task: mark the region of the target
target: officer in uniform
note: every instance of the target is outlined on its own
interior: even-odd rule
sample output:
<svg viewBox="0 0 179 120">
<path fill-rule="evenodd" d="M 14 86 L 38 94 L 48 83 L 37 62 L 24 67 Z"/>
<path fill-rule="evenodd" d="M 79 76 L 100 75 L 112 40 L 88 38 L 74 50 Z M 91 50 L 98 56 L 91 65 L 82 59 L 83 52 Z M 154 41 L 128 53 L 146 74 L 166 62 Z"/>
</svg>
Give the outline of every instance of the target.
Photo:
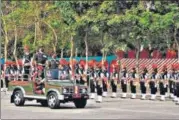
<svg viewBox="0 0 179 120">
<path fill-rule="evenodd" d="M 40 46 L 38 53 L 35 54 L 35 58 L 34 56 L 36 66 L 40 68 L 41 67 L 43 68 L 38 70 L 42 70 L 41 74 L 41 78 L 44 79 L 45 77 L 44 69 L 46 65 L 47 59 L 48 59 L 46 54 L 44 53 L 44 49 L 41 47 Z"/>
<path fill-rule="evenodd" d="M 56 58 L 56 54 L 54 54 L 53 53 L 52 58 L 49 63 L 49 68 L 51 72 L 51 75 L 52 79 L 58 79 L 58 65 L 59 63 L 57 59 Z"/>
<path fill-rule="evenodd" d="M 130 74 L 130 86 L 131 92 L 132 94 L 131 99 L 135 99 L 136 97 L 136 83 L 137 77 L 136 68 L 134 67 L 133 66 Z"/>
<path fill-rule="evenodd" d="M 147 68 L 144 66 L 141 68 L 143 69 L 142 73 L 140 77 L 140 87 L 142 96 L 141 99 L 144 100 L 146 99 L 146 95 L 147 83 L 148 77 L 149 77 Z"/>
<path fill-rule="evenodd" d="M 121 82 L 122 94 L 122 98 L 126 98 L 127 96 L 127 89 L 128 75 L 127 70 L 125 66 L 124 67 L 123 65 L 122 70 L 120 74 L 121 78 Z"/>
<path fill-rule="evenodd" d="M 112 78 L 111 82 L 112 92 L 112 96 L 110 97 L 115 98 L 116 98 L 117 94 L 116 96 L 117 90 L 117 84 L 119 79 L 119 75 L 116 67 L 113 65 L 113 69 L 111 78 Z"/>
<path fill-rule="evenodd" d="M 179 105 L 179 62 L 177 66 L 176 79 L 176 84 L 175 82 L 176 86 L 176 104 Z"/>
<path fill-rule="evenodd" d="M 84 74 L 85 70 L 84 72 L 84 66 L 80 64 L 79 63 L 79 67 L 78 72 L 80 76 L 80 84 L 83 84 L 84 85 L 86 81 L 84 79 Z"/>
<path fill-rule="evenodd" d="M 97 102 L 98 103 L 102 102 L 103 86 L 102 81 L 101 75 L 100 77 L 101 73 L 101 69 L 99 65 L 98 67 L 95 68 L 94 74 L 96 81 L 97 97 L 96 103 Z"/>
<path fill-rule="evenodd" d="M 107 95 L 107 89 L 108 91 L 107 87 L 108 89 L 108 84 L 109 74 L 104 65 L 102 68 L 102 70 L 100 74 L 101 79 L 102 79 L 103 93 L 103 97 L 106 97 Z"/>
<path fill-rule="evenodd" d="M 1 64 L 0 68 L 1 66 L 1 74 L 0 72 L 1 78 L 1 92 L 3 87 L 4 87 L 4 74 L 3 65 Z"/>
<path fill-rule="evenodd" d="M 29 51 L 29 50 L 28 46 L 25 46 L 24 49 L 24 54 L 22 62 L 23 67 L 23 71 L 21 72 L 25 75 L 23 75 L 24 81 L 28 81 L 29 79 L 30 70 L 32 65 L 33 57 L 33 56 Z"/>
<path fill-rule="evenodd" d="M 177 65 L 179 64 L 175 64 L 175 71 L 173 85 L 174 94 L 173 101 L 176 102 L 177 102 L 177 91 L 176 82 L 178 78 L 177 70 L 179 66 Z"/>
<path fill-rule="evenodd" d="M 175 73 L 175 66 L 174 63 L 171 67 L 171 68 L 168 75 L 170 76 L 168 76 L 169 80 L 169 86 L 170 98 L 172 98 L 173 100 L 174 96 L 174 87 Z"/>
<path fill-rule="evenodd" d="M 151 92 L 151 98 L 149 99 L 154 100 L 155 100 L 157 91 L 157 87 L 159 75 L 158 74 L 157 65 L 152 65 L 153 70 L 151 76 L 151 78 L 149 79 L 151 79 L 149 84 Z"/>
<path fill-rule="evenodd" d="M 95 91 L 96 85 L 94 76 L 95 72 L 94 74 L 94 69 L 92 67 L 89 72 L 89 76 L 90 90 L 91 94 L 90 98 L 93 99 L 95 98 Z"/>
<path fill-rule="evenodd" d="M 166 66 L 163 66 L 163 68 L 160 74 L 160 80 L 159 84 L 160 94 L 161 97 L 160 100 L 163 101 L 165 100 L 166 86 L 167 87 L 165 83 L 165 81 L 167 78 L 167 71 Z"/>
<path fill-rule="evenodd" d="M 10 63 L 6 63 L 5 66 L 4 70 L 5 76 L 5 84 L 6 88 L 8 88 L 8 84 L 11 79 L 10 78 L 11 72 Z"/>
</svg>

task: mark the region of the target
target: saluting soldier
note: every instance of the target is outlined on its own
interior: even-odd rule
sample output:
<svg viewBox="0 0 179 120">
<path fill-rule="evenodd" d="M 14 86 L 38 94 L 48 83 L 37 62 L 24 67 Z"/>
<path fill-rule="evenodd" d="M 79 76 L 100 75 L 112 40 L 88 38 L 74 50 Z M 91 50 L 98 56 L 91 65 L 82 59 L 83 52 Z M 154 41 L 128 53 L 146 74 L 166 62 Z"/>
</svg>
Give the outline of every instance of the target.
<svg viewBox="0 0 179 120">
<path fill-rule="evenodd" d="M 110 97 L 114 98 L 118 95 L 116 95 L 117 91 L 117 84 L 119 79 L 119 75 L 116 67 L 113 65 L 113 69 L 111 78 L 112 78 L 111 82 L 112 92 L 112 96 Z"/>
<path fill-rule="evenodd" d="M 24 54 L 22 62 L 23 68 L 23 72 L 21 72 L 25 75 L 23 75 L 23 79 L 24 81 L 28 81 L 29 79 L 30 70 L 32 65 L 33 57 L 34 56 L 30 53 L 29 48 L 28 46 L 24 46 Z"/>
<path fill-rule="evenodd" d="M 122 75 L 120 75 L 121 77 L 121 84 L 122 94 L 122 98 L 126 98 L 127 96 L 127 89 L 128 75 L 127 70 L 125 66 L 122 66 L 122 70 L 120 74 Z"/>
<path fill-rule="evenodd" d="M 132 93 L 131 99 L 135 99 L 136 97 L 136 81 L 138 77 L 136 72 L 136 68 L 134 67 L 132 67 L 131 72 L 129 78 L 130 83 L 131 95 Z"/>
<path fill-rule="evenodd" d="M 151 92 L 151 98 L 149 99 L 154 100 L 156 99 L 157 87 L 159 75 L 158 74 L 157 65 L 153 64 L 155 65 L 152 65 L 153 70 L 151 76 L 149 84 Z"/>
<path fill-rule="evenodd" d="M 167 70 L 165 65 L 164 65 L 162 70 L 160 74 L 160 79 L 159 83 L 160 95 L 161 96 L 160 100 L 163 101 L 165 100 L 166 87 L 166 83 L 165 82 L 167 78 Z"/>
<path fill-rule="evenodd" d="M 103 97 L 106 97 L 107 95 L 107 89 L 108 91 L 107 87 L 108 89 L 108 84 L 109 74 L 106 68 L 104 67 L 106 66 L 102 66 L 102 68 L 100 76 L 102 80 L 103 92 Z"/>
<path fill-rule="evenodd" d="M 142 73 L 140 77 L 140 86 L 142 97 L 141 98 L 142 100 L 146 99 L 146 94 L 147 84 L 148 78 L 149 76 L 148 71 L 146 67 L 146 66 L 143 65 L 142 68 L 142 70 L 143 68 Z"/>
<path fill-rule="evenodd" d="M 96 79 L 96 84 L 97 94 L 97 98 L 96 102 L 100 103 L 101 102 L 102 102 L 103 86 L 102 79 L 100 75 L 101 75 L 101 68 L 100 67 L 102 66 L 99 66 L 95 68 L 95 71 L 94 75 Z"/>
</svg>

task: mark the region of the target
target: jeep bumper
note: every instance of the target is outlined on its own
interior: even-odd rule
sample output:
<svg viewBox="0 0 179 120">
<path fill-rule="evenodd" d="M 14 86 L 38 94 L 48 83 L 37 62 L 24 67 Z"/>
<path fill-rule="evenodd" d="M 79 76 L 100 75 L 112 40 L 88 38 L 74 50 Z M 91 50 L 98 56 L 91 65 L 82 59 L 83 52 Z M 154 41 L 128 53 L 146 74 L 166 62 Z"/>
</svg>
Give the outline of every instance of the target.
<svg viewBox="0 0 179 120">
<path fill-rule="evenodd" d="M 89 95 L 87 94 L 64 94 L 64 100 L 68 100 L 71 101 L 75 99 L 89 99 Z"/>
</svg>

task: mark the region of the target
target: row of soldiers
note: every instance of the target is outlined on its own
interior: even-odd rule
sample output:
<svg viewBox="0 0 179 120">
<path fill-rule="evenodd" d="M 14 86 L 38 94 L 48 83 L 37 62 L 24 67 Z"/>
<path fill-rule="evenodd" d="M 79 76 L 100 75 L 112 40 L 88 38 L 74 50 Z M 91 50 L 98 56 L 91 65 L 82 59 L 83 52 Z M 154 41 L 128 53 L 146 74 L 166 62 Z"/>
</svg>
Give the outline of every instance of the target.
<svg viewBox="0 0 179 120">
<path fill-rule="evenodd" d="M 91 93 L 91 99 L 95 99 L 95 90 L 96 88 L 97 96 L 97 102 L 102 102 L 102 97 L 103 97 L 107 96 L 107 92 L 110 85 L 112 89 L 112 95 L 111 97 L 115 98 L 117 93 L 118 84 L 120 84 L 122 91 L 122 98 L 126 98 L 127 96 L 128 89 L 126 88 L 130 87 L 131 96 L 132 100 L 136 98 L 137 88 L 137 84 L 139 84 L 140 85 L 141 97 L 142 100 L 146 99 L 147 87 L 148 89 L 149 87 L 151 96 L 150 99 L 155 101 L 157 92 L 159 91 L 160 95 L 160 101 L 164 101 L 166 97 L 168 92 L 170 93 L 170 98 L 171 98 L 179 104 L 179 65 L 177 64 L 175 65 L 171 65 L 170 69 L 169 70 L 165 64 L 160 72 L 158 69 L 156 65 L 152 65 L 152 71 L 150 74 L 147 68 L 148 67 L 143 66 L 142 68 L 142 72 L 139 76 L 137 73 L 136 67 L 132 67 L 131 70 L 127 70 L 127 69 L 124 65 L 119 73 L 119 70 L 115 67 L 114 66 L 112 72 L 108 72 L 106 67 L 104 66 L 96 66 L 94 67 L 90 66 L 88 70 L 87 77 L 87 82 L 90 87 Z M 85 78 L 83 79 L 84 66 L 79 65 L 76 70 L 76 76 L 77 76 L 76 80 L 80 83 L 84 84 Z"/>
</svg>

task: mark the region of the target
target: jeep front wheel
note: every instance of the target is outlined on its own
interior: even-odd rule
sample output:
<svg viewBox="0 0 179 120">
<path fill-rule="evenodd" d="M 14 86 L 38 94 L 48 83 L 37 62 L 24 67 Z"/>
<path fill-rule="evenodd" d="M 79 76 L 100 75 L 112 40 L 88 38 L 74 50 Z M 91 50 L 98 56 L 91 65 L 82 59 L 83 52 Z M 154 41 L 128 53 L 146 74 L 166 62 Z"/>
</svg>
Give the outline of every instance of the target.
<svg viewBox="0 0 179 120">
<path fill-rule="evenodd" d="M 75 98 L 74 103 L 77 109 L 78 108 L 84 108 L 85 107 L 87 103 L 87 99 L 76 99 Z"/>
<path fill-rule="evenodd" d="M 56 93 L 55 92 L 51 92 L 48 96 L 47 98 L 48 106 L 52 109 L 58 108 L 60 104 L 59 100 Z"/>
<path fill-rule="evenodd" d="M 15 91 L 13 96 L 14 102 L 15 105 L 18 106 L 23 106 L 25 102 L 25 100 L 23 96 L 23 94 L 21 90 L 16 90 L 18 91 Z"/>
</svg>

